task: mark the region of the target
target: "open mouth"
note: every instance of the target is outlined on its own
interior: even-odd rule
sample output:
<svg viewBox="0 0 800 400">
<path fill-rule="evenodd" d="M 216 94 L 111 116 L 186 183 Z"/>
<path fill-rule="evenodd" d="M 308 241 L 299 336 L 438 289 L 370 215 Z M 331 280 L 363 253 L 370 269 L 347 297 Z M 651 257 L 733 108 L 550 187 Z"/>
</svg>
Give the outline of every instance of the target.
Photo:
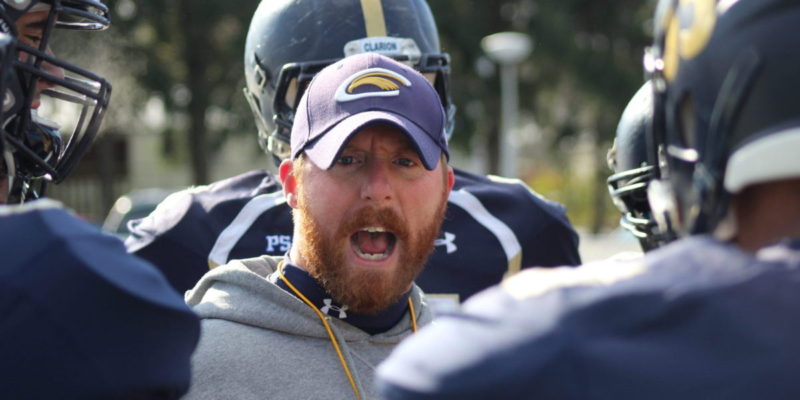
<svg viewBox="0 0 800 400">
<path fill-rule="evenodd" d="M 397 239 L 394 234 L 381 227 L 367 227 L 358 231 L 351 236 L 351 241 L 352 247 L 358 256 L 367 260 L 376 261 L 383 260 L 389 257 L 392 253 L 395 247 Z"/>
</svg>

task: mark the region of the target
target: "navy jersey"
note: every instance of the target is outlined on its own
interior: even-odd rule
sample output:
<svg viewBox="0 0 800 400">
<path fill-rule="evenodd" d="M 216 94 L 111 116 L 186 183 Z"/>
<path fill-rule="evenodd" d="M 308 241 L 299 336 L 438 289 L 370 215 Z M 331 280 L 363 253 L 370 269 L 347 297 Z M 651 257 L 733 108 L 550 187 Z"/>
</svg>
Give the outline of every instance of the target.
<svg viewBox="0 0 800 400">
<path fill-rule="evenodd" d="M 144 398 L 177 398 L 188 390 L 190 377 L 190 357 L 199 339 L 200 322 L 159 272 L 151 265 L 127 253 L 121 241 L 74 217 L 53 200 L 38 200 L 22 205 L 0 207 L 0 336 L 0 397 L 19 399 L 72 398 L 92 399 L 139 395 Z"/>
<path fill-rule="evenodd" d="M 506 274 L 516 272 L 524 265 L 549 266 L 579 264 L 578 237 L 566 217 L 563 206 L 538 196 L 518 180 L 496 180 L 456 170 L 456 178 L 440 236 L 436 241 L 435 250 L 416 283 L 434 299 L 440 296 L 450 299 L 462 300 L 482 289 L 499 282 Z M 130 224 L 131 235 L 126 242 L 128 250 L 152 262 L 161 269 L 176 289 L 187 291 L 209 269 L 233 259 L 247 258 L 262 255 L 284 255 L 289 248 L 293 231 L 290 210 L 283 197 L 279 183 L 268 171 L 253 171 L 206 186 L 185 190 L 169 197 L 149 216 Z"/>
<path fill-rule="evenodd" d="M 466 301 L 461 312 L 443 316 L 400 345 L 378 370 L 382 394 L 388 399 L 559 399 L 800 398 L 800 383 L 796 376 L 800 363 L 800 260 L 800 240 L 766 249 L 754 257 L 729 244 L 720 243 L 706 236 L 679 241 L 641 257 L 611 260 L 568 269 L 527 270 Z"/>
</svg>

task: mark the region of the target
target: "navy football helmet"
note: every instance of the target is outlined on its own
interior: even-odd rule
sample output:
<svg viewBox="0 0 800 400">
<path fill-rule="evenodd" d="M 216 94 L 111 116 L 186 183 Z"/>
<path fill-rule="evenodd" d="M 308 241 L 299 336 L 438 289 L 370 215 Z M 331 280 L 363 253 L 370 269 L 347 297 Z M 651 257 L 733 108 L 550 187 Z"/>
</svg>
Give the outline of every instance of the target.
<svg viewBox="0 0 800 400">
<path fill-rule="evenodd" d="M 655 23 L 655 41 L 649 62 L 656 91 L 656 111 L 653 137 L 657 150 L 661 179 L 650 184 L 651 205 L 659 222 L 675 230 L 682 236 L 698 233 L 713 233 L 722 238 L 729 238 L 736 228 L 727 223 L 730 195 L 752 184 L 800 176 L 800 73 L 800 36 L 796 32 L 800 19 L 800 3 L 795 0 L 662 0 L 658 6 Z"/>
<path fill-rule="evenodd" d="M 55 56 L 50 49 L 51 39 L 55 28 L 78 30 L 101 30 L 109 26 L 108 9 L 100 0 L 0 0 L 0 92 L 2 96 L 2 128 L 0 132 L 2 155 L 0 165 L 8 179 L 9 189 L 7 202 L 19 202 L 38 197 L 46 182 L 59 183 L 67 176 L 95 139 L 109 99 L 110 86 L 105 79 Z"/>
<path fill-rule="evenodd" d="M 244 59 L 246 83 L 244 93 L 254 114 L 261 147 L 279 163 L 289 156 L 290 133 L 295 110 L 303 92 L 310 81 L 322 68 L 346 56 L 366 52 L 378 52 L 404 62 L 429 77 L 440 96 L 448 116 L 447 133 L 452 132 L 455 109 L 450 100 L 448 88 L 449 71 L 449 55 L 441 53 L 436 24 L 428 5 L 422 0 L 337 0 L 321 6 L 317 2 L 292 0 L 263 0 L 253 16 L 247 37 Z"/>
<path fill-rule="evenodd" d="M 638 239 L 643 250 L 647 251 L 655 248 L 666 242 L 670 236 L 660 231 L 652 215 L 647 196 L 647 189 L 650 182 L 655 176 L 655 169 L 648 154 L 647 137 L 653 118 L 653 88 L 648 81 L 639 89 L 626 106 L 618 124 L 614 143 L 607 156 L 609 168 L 614 172 L 607 180 L 610 196 L 621 214 L 620 225 L 631 233 Z"/>
</svg>

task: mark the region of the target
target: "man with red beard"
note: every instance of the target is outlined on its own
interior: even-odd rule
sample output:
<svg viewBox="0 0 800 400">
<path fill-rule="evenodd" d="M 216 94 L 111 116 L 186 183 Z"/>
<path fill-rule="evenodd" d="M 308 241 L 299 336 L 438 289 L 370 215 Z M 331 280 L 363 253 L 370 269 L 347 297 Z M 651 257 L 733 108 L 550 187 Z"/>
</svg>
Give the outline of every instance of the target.
<svg viewBox="0 0 800 400">
<path fill-rule="evenodd" d="M 320 71 L 303 95 L 291 133 L 291 158 L 279 166 L 286 200 L 293 210 L 295 240 L 285 259 L 267 256 L 233 262 L 209 272 L 187 296 L 187 301 L 203 319 L 201 342 L 193 358 L 193 385 L 187 398 L 374 398 L 374 367 L 387 356 L 395 345 L 431 319 L 431 313 L 414 281 L 434 247 L 455 175 L 447 164 L 448 150 L 445 134 L 445 115 L 435 88 L 417 71 L 385 56 L 369 53 L 348 57 Z"/>
</svg>

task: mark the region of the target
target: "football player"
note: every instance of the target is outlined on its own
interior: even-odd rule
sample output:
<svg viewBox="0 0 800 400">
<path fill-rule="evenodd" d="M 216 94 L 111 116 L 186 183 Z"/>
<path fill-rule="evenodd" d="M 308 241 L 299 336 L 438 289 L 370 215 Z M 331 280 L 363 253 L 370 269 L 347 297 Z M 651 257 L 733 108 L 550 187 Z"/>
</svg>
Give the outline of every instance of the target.
<svg viewBox="0 0 800 400">
<path fill-rule="evenodd" d="M 650 181 L 656 177 L 656 171 L 647 152 L 647 133 L 653 121 L 653 88 L 648 80 L 635 94 L 627 105 L 621 116 L 617 127 L 615 140 L 607 156 L 609 168 L 614 172 L 608 179 L 609 193 L 615 205 L 622 215 L 619 225 L 637 238 L 643 251 L 648 251 L 658 247 L 672 239 L 670 232 L 663 232 L 658 226 L 651 210 L 647 195 L 647 191 Z"/>
<path fill-rule="evenodd" d="M 52 8 L 49 1 L 3 1 L 5 20 L 0 23 L 5 41 L 2 61 L 4 65 L 2 123 L 3 152 L 0 158 L 0 203 L 16 203 L 40 197 L 45 182 L 59 183 L 66 177 L 94 140 L 107 105 L 111 87 L 103 78 L 54 56 L 48 45 L 54 27 L 91 30 L 103 29 L 108 20 L 96 21 L 95 17 L 103 8 L 91 1 L 58 2 L 58 7 L 66 9 L 60 14 Z"/>
<path fill-rule="evenodd" d="M 95 138 L 108 103 L 110 85 L 102 78 L 55 55 L 49 45 L 58 28 L 77 30 L 100 30 L 109 26 L 108 9 L 100 0 L 0 0 L 0 90 L 2 101 L 0 136 L 0 199 L 0 237 L 0 391 L 3 398 L 26 399 L 60 398 L 159 399 L 177 398 L 188 390 L 190 375 L 189 359 L 199 337 L 199 321 L 154 267 L 127 253 L 119 241 L 77 218 L 53 200 L 38 198 L 45 182 L 60 182 L 67 176 Z"/>
<path fill-rule="evenodd" d="M 343 57 L 364 52 L 379 52 L 408 64 L 424 74 L 436 88 L 448 115 L 448 131 L 451 131 L 455 109 L 448 92 L 449 55 L 441 53 L 435 20 L 424 0 L 348 0 L 332 2 L 323 7 L 313 2 L 289 0 L 264 0 L 255 12 L 249 29 L 244 57 L 247 86 L 245 94 L 254 113 L 262 145 L 277 162 L 288 157 L 289 136 L 297 104 L 306 86 L 319 70 Z M 579 263 L 578 238 L 570 224 L 561 205 L 544 199 L 518 180 L 490 178 L 456 170 L 455 186 L 450 196 L 447 213 L 434 253 L 416 282 L 425 292 L 440 300 L 439 306 L 450 307 L 525 266 L 573 265 Z M 186 190 L 170 197 L 148 217 L 131 225 L 132 236 L 125 242 L 130 251 L 158 265 L 178 290 L 188 290 L 209 269 L 233 259 L 262 255 L 284 255 L 291 245 L 291 216 L 275 177 L 267 171 L 257 170 L 203 187 Z"/>
<path fill-rule="evenodd" d="M 796 317 L 800 304 L 800 157 L 800 74 L 799 37 L 795 32 L 800 20 L 800 3 L 794 0 L 661 0 L 655 20 L 654 71 L 654 152 L 660 156 L 660 179 L 650 182 L 651 205 L 656 216 L 667 216 L 680 239 L 634 260 L 591 264 L 577 268 L 525 271 L 468 301 L 461 315 L 444 316 L 403 343 L 379 369 L 383 394 L 387 399 L 617 398 L 799 398 L 800 386 L 795 372 L 800 365 L 800 320 Z"/>
</svg>

